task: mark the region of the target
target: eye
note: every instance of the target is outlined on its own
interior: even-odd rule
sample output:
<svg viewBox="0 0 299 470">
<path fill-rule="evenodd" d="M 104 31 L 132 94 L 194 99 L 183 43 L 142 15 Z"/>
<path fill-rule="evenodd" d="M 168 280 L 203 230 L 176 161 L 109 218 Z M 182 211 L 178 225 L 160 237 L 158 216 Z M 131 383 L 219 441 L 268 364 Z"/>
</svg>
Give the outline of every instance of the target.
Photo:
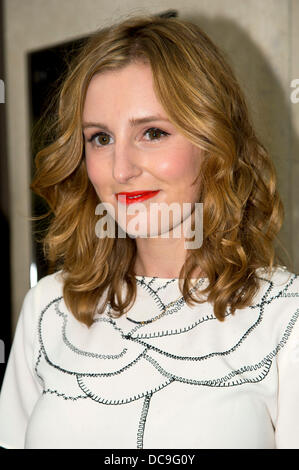
<svg viewBox="0 0 299 470">
<path fill-rule="evenodd" d="M 165 137 L 169 135 L 170 134 L 158 128 L 150 128 L 146 130 L 143 135 L 147 135 L 147 134 L 152 136 L 154 138 L 146 139 L 151 141 L 154 140 L 159 140 L 163 137 Z"/>
<path fill-rule="evenodd" d="M 100 147 L 105 146 L 107 145 L 110 138 L 111 138 L 107 133 L 103 132 L 99 132 L 94 134 L 88 139 L 87 138 L 88 142 L 89 142 L 93 143 L 96 147 Z"/>
<path fill-rule="evenodd" d="M 111 137 L 110 135 L 104 132 L 98 132 L 94 134 L 88 139 L 88 142 L 92 143 L 95 147 L 103 147 L 108 145 L 110 141 Z M 148 128 L 143 134 L 144 136 L 148 135 L 151 137 L 146 141 L 157 141 L 162 139 L 160 138 L 166 137 L 170 134 L 158 128 Z"/>
</svg>

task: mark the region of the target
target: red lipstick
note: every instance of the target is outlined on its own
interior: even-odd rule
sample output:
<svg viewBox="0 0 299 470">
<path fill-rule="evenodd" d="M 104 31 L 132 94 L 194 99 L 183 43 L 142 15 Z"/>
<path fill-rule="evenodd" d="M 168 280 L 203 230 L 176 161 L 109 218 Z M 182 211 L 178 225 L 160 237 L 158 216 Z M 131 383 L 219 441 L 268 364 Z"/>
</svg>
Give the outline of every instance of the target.
<svg viewBox="0 0 299 470">
<path fill-rule="evenodd" d="M 145 200 L 155 196 L 161 190 L 156 190 L 158 191 L 143 191 L 125 192 L 121 192 L 116 194 L 116 197 L 119 202 L 126 202 L 125 203 L 126 205 L 138 202 L 141 202 Z M 122 201 L 120 200 L 120 196 L 124 197 L 125 195 L 125 200 L 123 199 Z"/>
</svg>

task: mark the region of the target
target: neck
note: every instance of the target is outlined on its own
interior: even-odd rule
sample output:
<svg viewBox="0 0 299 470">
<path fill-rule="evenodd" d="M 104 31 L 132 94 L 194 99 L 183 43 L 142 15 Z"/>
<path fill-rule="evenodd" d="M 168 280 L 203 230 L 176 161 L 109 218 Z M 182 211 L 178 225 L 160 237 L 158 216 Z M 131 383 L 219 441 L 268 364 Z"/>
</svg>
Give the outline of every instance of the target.
<svg viewBox="0 0 299 470">
<path fill-rule="evenodd" d="M 184 264 L 185 258 L 184 240 L 178 239 L 155 239 L 137 238 L 136 240 L 137 250 L 137 256 L 135 266 L 135 271 L 137 275 L 154 276 L 165 278 L 179 278 L 179 274 L 182 266 Z"/>
<path fill-rule="evenodd" d="M 179 278 L 181 269 L 185 261 L 187 252 L 186 245 L 186 240 L 184 234 L 179 238 L 173 236 L 173 230 L 168 231 L 168 239 L 162 236 L 143 238 L 136 237 L 137 254 L 135 266 L 135 274 L 140 275 L 152 277 L 155 276 L 163 278 Z M 198 267 L 195 272 L 191 275 L 197 277 L 204 277 L 201 271 Z M 194 222 L 194 210 L 189 218 Z"/>
</svg>

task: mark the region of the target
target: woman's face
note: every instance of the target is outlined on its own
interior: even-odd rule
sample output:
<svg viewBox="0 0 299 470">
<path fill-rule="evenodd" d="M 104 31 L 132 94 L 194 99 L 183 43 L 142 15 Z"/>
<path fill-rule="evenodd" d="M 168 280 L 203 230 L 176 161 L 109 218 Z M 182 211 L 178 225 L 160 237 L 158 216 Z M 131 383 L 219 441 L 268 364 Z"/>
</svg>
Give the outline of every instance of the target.
<svg viewBox="0 0 299 470">
<path fill-rule="evenodd" d="M 144 217 L 139 219 L 138 233 L 154 236 L 169 231 L 184 220 L 183 208 L 180 214 L 176 212 L 172 219 L 162 220 L 154 230 L 150 212 L 153 203 L 165 203 L 169 208 L 172 203 L 177 203 L 182 209 L 182 203 L 197 203 L 200 182 L 193 183 L 199 173 L 202 152 L 183 136 L 168 119 L 162 105 L 158 102 L 153 87 L 152 71 L 150 65 L 133 63 L 118 71 L 109 71 L 93 76 L 88 88 L 83 113 L 83 130 L 85 141 L 85 153 L 88 176 L 101 202 L 111 204 L 115 212 L 115 219 L 128 234 L 136 232 L 127 224 L 135 217 L 138 211 Z M 116 194 L 121 192 L 158 191 L 156 195 L 138 204 L 138 200 L 128 205 L 117 198 Z M 127 215 L 132 209 L 136 209 L 139 208 L 135 215 Z M 123 217 L 125 213 L 126 217 L 125 223 Z"/>
</svg>

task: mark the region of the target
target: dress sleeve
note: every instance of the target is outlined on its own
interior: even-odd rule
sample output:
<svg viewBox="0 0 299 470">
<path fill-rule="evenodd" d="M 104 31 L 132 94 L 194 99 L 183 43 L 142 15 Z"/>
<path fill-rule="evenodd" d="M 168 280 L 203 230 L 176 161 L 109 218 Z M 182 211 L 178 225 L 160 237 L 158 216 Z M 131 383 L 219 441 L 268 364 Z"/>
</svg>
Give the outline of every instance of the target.
<svg viewBox="0 0 299 470">
<path fill-rule="evenodd" d="M 42 393 L 42 387 L 38 380 L 34 370 L 34 342 L 37 333 L 36 328 L 34 298 L 35 287 L 33 287 L 27 293 L 24 299 L 17 325 L 2 385 L 0 397 L 0 447 L 15 449 L 24 449 L 25 437 L 28 421 L 34 407 L 38 399 Z"/>
<path fill-rule="evenodd" d="M 278 394 L 278 399 L 277 418 L 275 434 L 276 446 L 279 449 L 299 449 L 299 319 L 298 317 L 292 329 L 291 334 L 287 342 L 282 351 L 281 359 L 278 364 L 279 381 Z"/>
</svg>

